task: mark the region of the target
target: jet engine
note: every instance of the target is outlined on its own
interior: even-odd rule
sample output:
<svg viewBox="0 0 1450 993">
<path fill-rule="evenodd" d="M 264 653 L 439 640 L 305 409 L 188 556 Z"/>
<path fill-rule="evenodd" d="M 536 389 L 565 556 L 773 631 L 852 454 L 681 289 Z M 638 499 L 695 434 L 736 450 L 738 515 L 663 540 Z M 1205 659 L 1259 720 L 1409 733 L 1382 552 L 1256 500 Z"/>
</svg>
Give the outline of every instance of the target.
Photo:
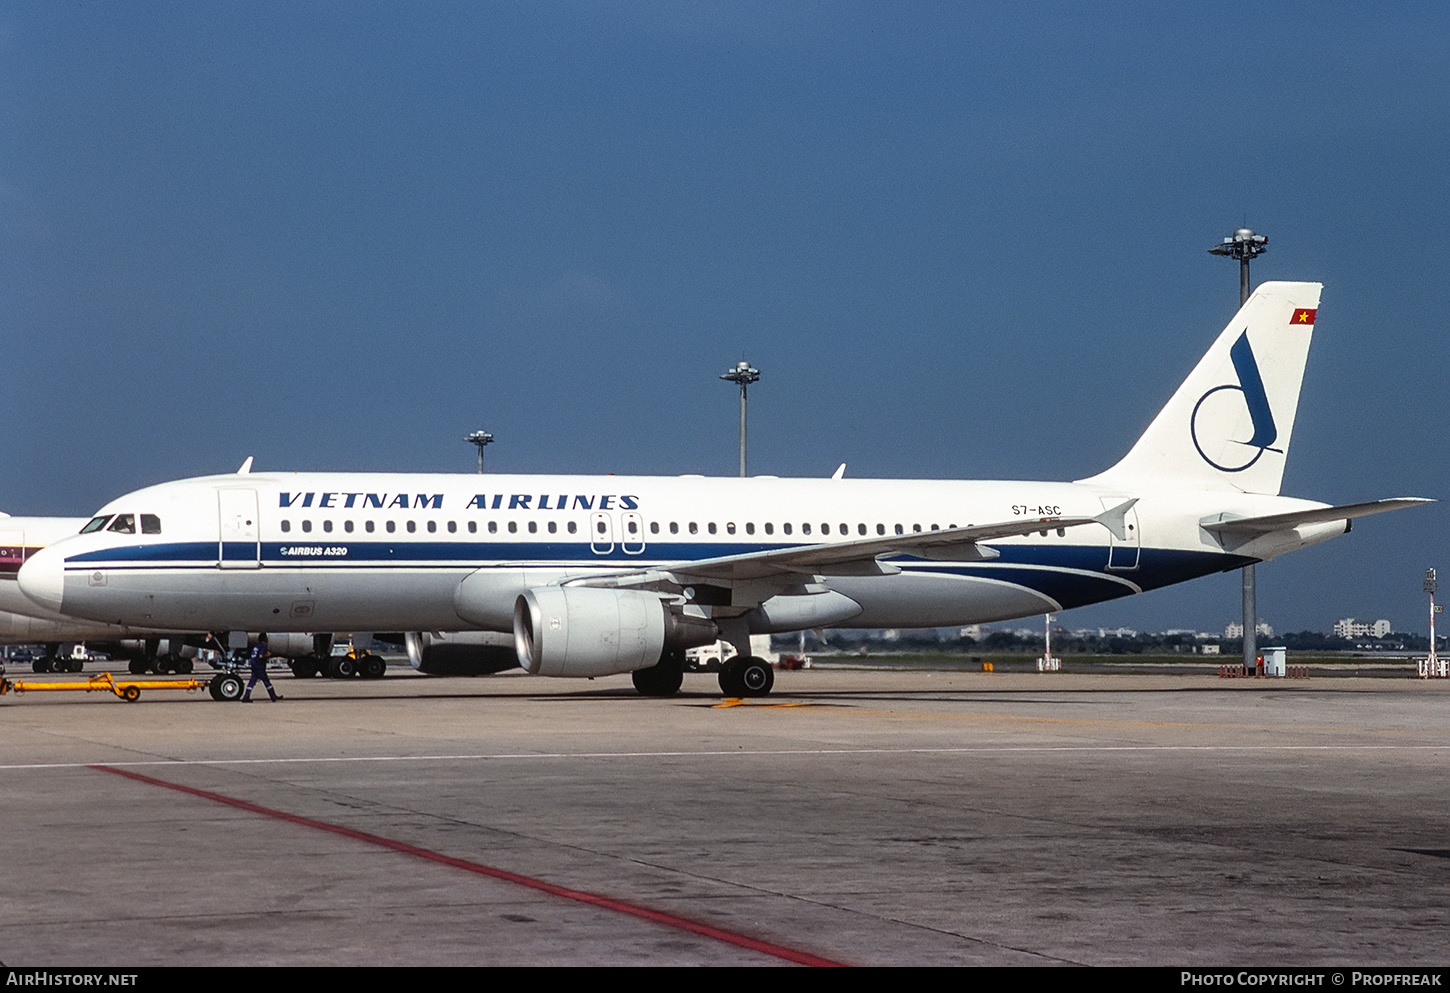
<svg viewBox="0 0 1450 993">
<path fill-rule="evenodd" d="M 488 632 L 441 633 L 435 632 L 407 632 L 404 637 L 409 660 L 415 670 L 429 675 L 456 676 L 488 675 L 517 667 L 519 663 L 512 636 L 504 633 Z"/>
<path fill-rule="evenodd" d="M 525 591 L 515 602 L 514 629 L 518 663 L 531 674 L 566 677 L 590 677 L 624 673 L 656 666 L 667 651 L 677 651 L 714 642 L 719 637 L 716 625 L 707 619 L 684 616 L 671 610 L 660 596 L 649 592 L 578 587 L 539 587 Z"/>
</svg>

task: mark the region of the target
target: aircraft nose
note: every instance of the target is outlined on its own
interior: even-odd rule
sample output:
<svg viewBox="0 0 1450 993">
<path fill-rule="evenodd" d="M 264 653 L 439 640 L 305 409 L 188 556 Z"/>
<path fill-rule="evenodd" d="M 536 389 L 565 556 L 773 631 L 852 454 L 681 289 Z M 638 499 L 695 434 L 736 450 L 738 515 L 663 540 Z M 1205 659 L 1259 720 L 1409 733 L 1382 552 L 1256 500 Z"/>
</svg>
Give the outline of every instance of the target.
<svg viewBox="0 0 1450 993">
<path fill-rule="evenodd" d="M 19 570 L 17 578 L 21 591 L 27 598 L 51 611 L 60 612 L 63 598 L 64 566 L 63 556 L 49 548 L 44 548 L 28 558 Z"/>
</svg>

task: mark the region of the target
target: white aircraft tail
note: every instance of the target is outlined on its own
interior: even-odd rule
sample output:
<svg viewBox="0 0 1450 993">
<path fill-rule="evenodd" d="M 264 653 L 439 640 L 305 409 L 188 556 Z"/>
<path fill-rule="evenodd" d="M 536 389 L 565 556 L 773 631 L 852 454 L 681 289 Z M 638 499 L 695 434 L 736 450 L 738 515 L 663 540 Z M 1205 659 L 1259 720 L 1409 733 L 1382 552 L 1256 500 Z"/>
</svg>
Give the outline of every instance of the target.
<svg viewBox="0 0 1450 993">
<path fill-rule="evenodd" d="M 1178 484 L 1207 489 L 1233 489 L 1256 494 L 1279 494 L 1322 283 L 1267 282 L 1258 287 L 1127 455 L 1108 471 L 1082 481 L 1131 490 L 1144 484 Z"/>
</svg>

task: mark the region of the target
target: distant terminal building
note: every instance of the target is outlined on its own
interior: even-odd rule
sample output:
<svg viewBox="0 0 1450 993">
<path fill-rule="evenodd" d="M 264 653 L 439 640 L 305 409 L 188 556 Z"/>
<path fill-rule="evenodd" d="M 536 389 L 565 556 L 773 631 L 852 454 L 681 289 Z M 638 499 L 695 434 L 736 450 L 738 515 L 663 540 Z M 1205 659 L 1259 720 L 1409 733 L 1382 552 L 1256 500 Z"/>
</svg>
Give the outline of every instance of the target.
<svg viewBox="0 0 1450 993">
<path fill-rule="evenodd" d="M 1243 637 L 1243 625 L 1239 622 L 1231 622 L 1225 629 L 1224 637 L 1228 639 L 1239 639 Z M 1264 620 L 1260 619 L 1255 626 L 1256 636 L 1272 637 L 1274 632 L 1271 626 L 1267 624 Z"/>
<path fill-rule="evenodd" d="M 1383 638 L 1390 633 L 1392 629 L 1389 620 L 1381 619 L 1371 623 L 1359 622 L 1353 617 L 1339 620 L 1333 626 L 1333 634 L 1344 639 L 1351 639 L 1363 637 Z"/>
</svg>

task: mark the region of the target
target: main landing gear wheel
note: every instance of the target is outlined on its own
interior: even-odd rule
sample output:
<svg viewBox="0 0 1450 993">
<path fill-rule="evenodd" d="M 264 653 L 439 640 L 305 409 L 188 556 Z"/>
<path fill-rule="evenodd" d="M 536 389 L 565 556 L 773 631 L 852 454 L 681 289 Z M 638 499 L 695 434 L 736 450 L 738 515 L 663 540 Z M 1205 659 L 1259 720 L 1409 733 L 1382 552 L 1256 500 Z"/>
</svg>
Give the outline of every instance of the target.
<svg viewBox="0 0 1450 993">
<path fill-rule="evenodd" d="M 680 690 L 683 680 L 683 656 L 671 653 L 664 656 L 655 666 L 633 671 L 631 675 L 634 686 L 639 693 L 646 696 L 671 696 Z"/>
<path fill-rule="evenodd" d="M 381 657 L 371 653 L 367 653 L 356 660 L 356 670 L 358 675 L 365 679 L 373 679 L 382 678 L 386 671 L 386 661 Z"/>
<path fill-rule="evenodd" d="M 769 663 L 757 657 L 742 658 L 737 656 L 725 662 L 719 677 L 719 683 L 722 691 L 726 696 L 739 697 L 762 697 L 769 694 L 773 686 L 774 677 L 773 669 Z"/>
<path fill-rule="evenodd" d="M 244 685 L 241 679 L 237 675 L 229 673 L 222 673 L 213 677 L 208 688 L 213 699 L 220 701 L 235 701 L 241 699 L 244 689 Z"/>
</svg>

